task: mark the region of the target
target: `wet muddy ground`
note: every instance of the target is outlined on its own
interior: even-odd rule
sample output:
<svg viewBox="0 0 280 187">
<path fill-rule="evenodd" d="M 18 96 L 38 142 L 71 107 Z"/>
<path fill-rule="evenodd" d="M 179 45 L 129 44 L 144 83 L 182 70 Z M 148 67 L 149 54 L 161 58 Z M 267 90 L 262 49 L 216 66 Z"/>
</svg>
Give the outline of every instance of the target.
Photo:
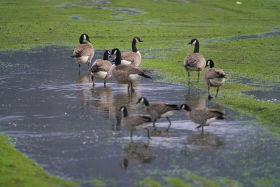
<svg viewBox="0 0 280 187">
<path fill-rule="evenodd" d="M 81 74 L 78 76 L 78 66 L 70 56 L 73 49 L 57 47 L 46 47 L 30 51 L 0 52 L 0 85 L 1 89 L 0 132 L 9 135 L 15 147 L 42 166 L 45 170 L 54 175 L 79 181 L 86 186 L 89 180 L 97 178 L 101 180 L 110 181 L 110 186 L 129 186 L 136 185 L 138 181 L 148 176 L 159 181 L 164 176 L 183 178 L 181 171 L 185 169 L 212 180 L 223 177 L 238 181 L 245 186 L 252 186 L 258 179 L 279 178 L 280 168 L 279 136 L 268 131 L 258 124 L 255 119 L 244 114 L 240 114 L 206 100 L 206 94 L 195 89 L 175 84 L 159 83 L 152 80 L 143 80 L 136 84 L 136 92 L 131 95 L 127 93 L 127 87 L 117 84 L 114 80 L 110 80 L 104 89 L 102 81 L 98 81 L 93 89 L 87 74 L 87 65 L 82 65 Z M 144 131 L 138 131 L 134 133 L 133 142 L 130 141 L 129 133 L 121 127 L 119 108 L 123 105 L 128 107 L 129 114 L 138 113 L 144 113 L 143 106 L 135 104 L 140 96 L 144 96 L 151 102 L 162 101 L 177 104 L 188 103 L 192 108 L 203 107 L 218 108 L 225 111 L 227 119 L 215 122 L 210 126 L 205 128 L 204 136 L 196 129 L 196 125 L 188 119 L 182 110 L 171 117 L 172 125 L 169 133 L 165 132 L 168 122 L 164 119 L 157 121 L 158 131 L 151 131 L 152 136 L 149 142 Z M 103 51 L 97 51 L 95 58 L 101 58 Z"/>
</svg>

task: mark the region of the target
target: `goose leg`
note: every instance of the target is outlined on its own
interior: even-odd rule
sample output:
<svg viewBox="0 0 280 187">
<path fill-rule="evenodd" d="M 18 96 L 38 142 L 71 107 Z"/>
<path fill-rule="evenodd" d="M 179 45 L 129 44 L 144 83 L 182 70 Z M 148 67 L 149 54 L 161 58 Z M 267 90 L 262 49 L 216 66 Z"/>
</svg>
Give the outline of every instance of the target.
<svg viewBox="0 0 280 187">
<path fill-rule="evenodd" d="M 104 88 L 106 88 L 106 80 L 104 80 Z"/>
<path fill-rule="evenodd" d="M 150 136 L 149 129 L 148 128 L 145 128 L 147 132 L 147 136 L 150 140 Z"/>
<path fill-rule="evenodd" d="M 95 85 L 94 78 L 95 77 L 91 75 L 91 79 L 93 84 L 92 85 L 93 88 Z"/>
<path fill-rule="evenodd" d="M 219 91 L 219 87 L 217 87 L 217 89 L 215 97 L 217 97 Z"/>
<path fill-rule="evenodd" d="M 198 78 L 197 82 L 199 82 L 200 76 L 200 71 L 198 71 Z"/>
<path fill-rule="evenodd" d="M 156 128 L 155 124 L 156 120 L 154 120 L 153 123 L 154 130 L 156 130 Z"/>
<path fill-rule="evenodd" d="M 132 143 L 133 141 L 133 130 L 131 130 L 130 133 L 130 139 Z"/>
<path fill-rule="evenodd" d="M 80 74 L 80 66 L 82 65 L 78 64 L 79 68 L 79 76 Z"/>
<path fill-rule="evenodd" d="M 131 84 L 130 88 L 131 86 L 131 92 L 135 92 L 135 90 L 134 90 L 132 82 L 129 84 Z"/>
<path fill-rule="evenodd" d="M 190 72 L 188 70 L 188 84 L 190 84 Z"/>
<path fill-rule="evenodd" d="M 167 121 L 168 119 L 169 124 L 168 128 L 165 130 L 168 132 L 171 125 L 171 122 L 169 118 L 170 117 L 166 117 Z"/>
<path fill-rule="evenodd" d="M 208 99 L 211 100 L 212 98 L 212 96 L 210 94 L 210 86 L 208 84 Z"/>
<path fill-rule="evenodd" d="M 130 84 L 128 84 L 128 93 L 130 89 Z"/>
</svg>

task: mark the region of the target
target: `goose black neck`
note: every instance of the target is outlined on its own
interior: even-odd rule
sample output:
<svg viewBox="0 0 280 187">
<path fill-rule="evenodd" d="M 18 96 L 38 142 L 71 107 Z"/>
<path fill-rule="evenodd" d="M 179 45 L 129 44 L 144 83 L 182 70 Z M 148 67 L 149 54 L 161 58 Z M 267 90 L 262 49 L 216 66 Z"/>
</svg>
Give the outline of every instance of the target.
<svg viewBox="0 0 280 187">
<path fill-rule="evenodd" d="M 214 62 L 212 60 L 209 65 L 211 69 L 212 68 L 214 67 Z"/>
<path fill-rule="evenodd" d="M 136 41 L 137 40 L 133 39 L 132 44 L 132 50 L 133 52 L 137 52 L 138 50 L 136 47 Z"/>
<path fill-rule="evenodd" d="M 104 60 L 108 60 L 109 58 L 109 54 L 107 50 L 104 54 L 103 59 Z"/>
<path fill-rule="evenodd" d="M 145 106 L 149 106 L 149 103 L 147 99 L 144 99 L 144 102 L 143 102 Z"/>
<path fill-rule="evenodd" d="M 128 112 L 126 108 L 122 108 L 125 109 L 121 112 L 123 113 L 123 117 L 127 117 L 128 116 Z"/>
<path fill-rule="evenodd" d="M 122 61 L 121 57 L 121 53 L 118 49 L 116 52 L 115 66 L 116 65 L 120 65 L 121 63 L 121 59 Z"/>
<path fill-rule="evenodd" d="M 194 51 L 194 53 L 199 53 L 199 44 L 198 40 L 195 44 Z"/>
</svg>

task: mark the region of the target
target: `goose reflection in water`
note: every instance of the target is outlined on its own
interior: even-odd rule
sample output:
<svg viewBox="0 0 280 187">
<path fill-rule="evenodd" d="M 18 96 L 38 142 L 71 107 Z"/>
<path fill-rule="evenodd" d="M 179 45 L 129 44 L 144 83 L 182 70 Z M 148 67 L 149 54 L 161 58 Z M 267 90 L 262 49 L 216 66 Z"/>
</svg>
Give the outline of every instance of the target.
<svg viewBox="0 0 280 187">
<path fill-rule="evenodd" d="M 115 95 L 114 94 L 112 106 L 114 108 L 112 109 L 113 115 L 117 121 L 113 128 L 113 130 L 115 130 L 119 131 L 120 129 L 122 115 L 120 110 L 121 106 L 126 106 L 128 111 L 132 114 L 136 114 L 139 113 L 139 106 L 138 106 L 135 104 L 140 96 L 140 88 L 139 90 L 140 85 L 135 83 L 134 85 L 135 91 L 136 92 L 131 93 L 125 92 L 119 93 Z"/>
<path fill-rule="evenodd" d="M 188 145 L 201 146 L 206 147 L 210 147 L 215 149 L 220 147 L 224 144 L 223 143 L 217 135 L 208 132 L 206 133 L 195 134 L 187 137 L 187 143 Z"/>
<path fill-rule="evenodd" d="M 113 117 L 113 93 L 112 88 L 108 87 L 93 87 L 91 90 L 92 97 L 94 98 L 93 104 L 95 108 L 97 111 L 106 113 L 108 116 L 109 119 L 112 115 Z"/>
<path fill-rule="evenodd" d="M 126 144 L 123 144 L 122 147 L 122 155 L 123 159 L 121 165 L 121 167 L 125 169 L 128 168 L 129 161 L 130 162 L 150 163 L 154 158 L 155 157 L 151 155 L 149 147 L 149 143 L 145 144 L 146 143 L 138 143 L 130 142 Z"/>
<path fill-rule="evenodd" d="M 91 79 L 89 75 L 79 75 L 76 77 L 75 84 L 76 82 L 76 87 L 77 87 L 75 91 L 79 95 L 83 98 L 83 101 L 88 102 L 91 98 L 91 93 L 90 88 L 91 90 L 91 84 L 88 83 L 92 83 Z"/>
</svg>

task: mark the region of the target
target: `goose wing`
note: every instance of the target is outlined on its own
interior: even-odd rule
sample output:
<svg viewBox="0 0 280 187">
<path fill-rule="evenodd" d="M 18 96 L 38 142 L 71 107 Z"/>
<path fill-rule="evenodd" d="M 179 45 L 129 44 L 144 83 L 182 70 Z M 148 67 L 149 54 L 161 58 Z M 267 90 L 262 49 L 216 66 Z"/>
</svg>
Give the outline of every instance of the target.
<svg viewBox="0 0 280 187">
<path fill-rule="evenodd" d="M 72 57 L 76 57 L 89 56 L 93 56 L 94 54 L 94 49 L 92 45 L 93 44 L 87 43 L 89 44 L 80 44 L 76 46 L 73 52 Z"/>
</svg>

